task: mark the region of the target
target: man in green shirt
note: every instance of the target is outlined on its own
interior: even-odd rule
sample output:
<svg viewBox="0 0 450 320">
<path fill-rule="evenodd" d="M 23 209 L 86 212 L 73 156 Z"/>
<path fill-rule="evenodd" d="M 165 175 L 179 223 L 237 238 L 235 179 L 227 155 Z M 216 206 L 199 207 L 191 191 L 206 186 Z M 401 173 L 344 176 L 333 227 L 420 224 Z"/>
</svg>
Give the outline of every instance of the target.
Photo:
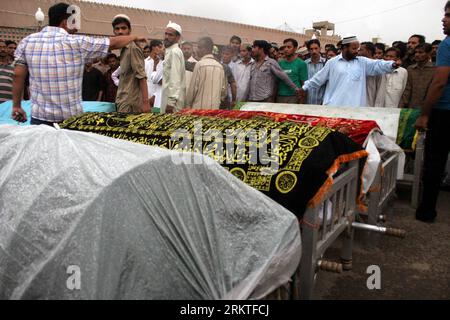
<svg viewBox="0 0 450 320">
<path fill-rule="evenodd" d="M 294 39 L 286 39 L 283 43 L 285 47 L 285 59 L 279 61 L 279 64 L 289 77 L 296 85 L 298 87 L 303 87 L 304 82 L 308 80 L 308 71 L 306 63 L 302 60 L 297 57 L 296 52 L 298 48 L 298 42 Z M 277 103 L 297 104 L 301 104 L 305 103 L 305 97 L 303 96 L 299 97 L 294 90 L 293 90 L 283 82 L 279 82 L 278 90 Z"/>
</svg>

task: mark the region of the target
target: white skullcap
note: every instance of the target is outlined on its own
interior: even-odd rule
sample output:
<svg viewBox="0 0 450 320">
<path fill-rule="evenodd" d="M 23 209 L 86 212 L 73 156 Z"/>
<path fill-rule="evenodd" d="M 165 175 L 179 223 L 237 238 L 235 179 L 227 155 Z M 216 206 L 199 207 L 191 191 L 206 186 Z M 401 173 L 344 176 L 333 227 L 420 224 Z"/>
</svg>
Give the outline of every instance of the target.
<svg viewBox="0 0 450 320">
<path fill-rule="evenodd" d="M 119 14 L 115 16 L 112 21 L 114 22 L 116 19 L 121 18 L 126 19 L 131 25 L 131 20 L 127 15 L 123 14 Z"/>
<path fill-rule="evenodd" d="M 307 48 L 308 47 L 303 47 L 299 48 L 296 52 L 297 54 L 301 54 L 303 55 L 308 53 L 309 52 Z"/>
<path fill-rule="evenodd" d="M 182 34 L 182 30 L 181 26 L 171 21 L 169 21 L 169 25 L 168 23 L 167 28 L 171 28 L 177 31 L 180 35 Z"/>
<path fill-rule="evenodd" d="M 355 42 L 358 42 L 358 38 L 354 35 L 349 35 L 347 36 L 346 36 L 342 39 L 342 43 L 343 45 L 348 44 Z"/>
</svg>

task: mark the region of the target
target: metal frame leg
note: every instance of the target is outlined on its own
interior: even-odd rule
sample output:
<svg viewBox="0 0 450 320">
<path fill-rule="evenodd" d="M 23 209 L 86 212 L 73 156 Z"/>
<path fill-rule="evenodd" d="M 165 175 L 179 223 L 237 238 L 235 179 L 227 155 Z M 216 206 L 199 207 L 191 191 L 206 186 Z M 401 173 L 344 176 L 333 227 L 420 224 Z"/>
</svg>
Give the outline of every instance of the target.
<svg viewBox="0 0 450 320">
<path fill-rule="evenodd" d="M 418 207 L 420 198 L 420 188 L 422 176 L 423 164 L 424 159 L 425 141 L 425 133 L 419 133 L 419 137 L 418 137 L 415 156 L 414 171 L 413 183 L 412 192 L 411 205 L 415 210 Z"/>
<path fill-rule="evenodd" d="M 299 281 L 300 299 L 304 300 L 308 300 L 312 298 L 317 262 L 317 254 L 318 230 L 315 228 L 304 224 L 302 231 L 302 246 L 303 250 L 300 265 Z M 318 208 L 313 209 L 309 208 L 303 218 L 310 223 L 317 224 L 318 216 Z"/>
<path fill-rule="evenodd" d="M 379 205 L 381 196 L 382 182 L 382 168 L 381 163 L 379 167 L 378 167 L 375 179 L 372 185 L 372 189 L 368 195 L 369 199 L 368 212 L 368 223 L 372 225 L 377 225 L 380 213 L 380 209 Z"/>
</svg>

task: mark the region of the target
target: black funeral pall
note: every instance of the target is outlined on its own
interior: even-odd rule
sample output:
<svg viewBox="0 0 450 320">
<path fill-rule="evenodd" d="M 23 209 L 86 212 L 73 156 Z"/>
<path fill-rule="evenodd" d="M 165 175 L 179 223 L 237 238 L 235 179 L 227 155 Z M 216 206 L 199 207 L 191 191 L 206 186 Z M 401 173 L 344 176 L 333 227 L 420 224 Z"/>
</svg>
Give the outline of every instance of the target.
<svg viewBox="0 0 450 320">
<path fill-rule="evenodd" d="M 95 133 L 111 137 L 174 150 L 201 153 L 213 158 L 232 174 L 249 185 L 262 192 L 301 218 L 308 204 L 312 206 L 317 204 L 330 187 L 333 175 L 341 164 L 356 159 L 366 158 L 367 154 L 360 146 L 344 135 L 331 129 L 322 127 L 314 127 L 304 124 L 285 122 L 279 123 L 263 118 L 245 120 L 170 114 L 163 115 L 149 114 L 131 115 L 115 113 L 88 113 L 68 119 L 62 124 L 62 128 Z"/>
</svg>

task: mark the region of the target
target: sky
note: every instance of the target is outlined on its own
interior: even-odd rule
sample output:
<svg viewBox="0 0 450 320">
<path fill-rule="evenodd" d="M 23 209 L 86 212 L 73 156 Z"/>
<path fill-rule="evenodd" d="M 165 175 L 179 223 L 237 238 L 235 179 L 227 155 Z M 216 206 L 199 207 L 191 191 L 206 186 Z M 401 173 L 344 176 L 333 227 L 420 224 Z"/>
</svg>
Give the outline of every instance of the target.
<svg viewBox="0 0 450 320">
<path fill-rule="evenodd" d="M 242 23 L 271 28 L 278 28 L 286 23 L 294 30 L 301 33 L 306 29 L 312 28 L 312 22 L 327 20 L 336 24 L 336 34 L 343 36 L 355 33 L 361 41 L 369 41 L 376 37 L 380 37 L 382 42 L 389 44 L 397 40 L 407 41 L 410 35 L 417 33 L 425 35 L 428 42 L 444 38 L 441 21 L 444 12 L 445 0 L 359 0 L 307 0 L 246 0 L 242 1 L 204 0 L 90 0 L 96 2 L 175 13 L 209 18 Z"/>
</svg>

